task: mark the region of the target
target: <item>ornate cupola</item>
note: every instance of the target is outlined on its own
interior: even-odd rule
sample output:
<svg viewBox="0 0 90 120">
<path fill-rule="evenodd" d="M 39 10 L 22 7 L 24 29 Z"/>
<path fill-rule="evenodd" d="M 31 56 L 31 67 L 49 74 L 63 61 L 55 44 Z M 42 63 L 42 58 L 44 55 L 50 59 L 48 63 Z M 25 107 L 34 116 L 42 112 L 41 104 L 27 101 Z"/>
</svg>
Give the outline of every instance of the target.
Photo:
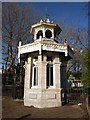
<svg viewBox="0 0 90 120">
<path fill-rule="evenodd" d="M 31 26 L 31 28 L 30 32 L 33 36 L 34 42 L 25 45 L 21 45 L 21 43 L 19 43 L 18 52 L 18 57 L 19 63 L 22 58 L 21 56 L 25 56 L 25 71 L 24 90 L 24 105 L 27 106 L 32 106 L 40 108 L 53 107 L 55 107 L 62 106 L 63 102 L 67 101 L 67 96 L 66 92 L 67 84 L 66 73 L 66 69 L 67 61 L 73 57 L 73 52 L 72 50 L 67 43 L 68 42 L 60 43 L 56 42 L 58 39 L 58 35 L 60 34 L 61 30 L 61 28 L 56 24 L 52 22 L 47 18 L 43 19 L 45 20 L 42 20 L 38 23 Z"/>
<path fill-rule="evenodd" d="M 47 18 L 46 17 L 43 21 L 41 18 L 40 22 L 39 22 L 36 24 L 32 25 L 30 33 L 34 36 L 33 37 L 34 41 L 52 41 L 50 42 L 54 41 L 55 42 L 57 38 L 61 31 L 61 29 L 57 24 L 53 23 L 53 20 L 52 22 Z"/>
</svg>

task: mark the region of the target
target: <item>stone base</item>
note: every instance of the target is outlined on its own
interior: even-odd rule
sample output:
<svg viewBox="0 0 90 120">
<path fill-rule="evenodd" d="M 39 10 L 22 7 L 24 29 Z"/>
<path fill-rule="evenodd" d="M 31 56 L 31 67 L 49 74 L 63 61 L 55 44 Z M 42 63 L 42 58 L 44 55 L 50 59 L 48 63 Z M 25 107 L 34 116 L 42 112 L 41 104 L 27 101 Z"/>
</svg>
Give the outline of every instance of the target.
<svg viewBox="0 0 90 120">
<path fill-rule="evenodd" d="M 27 106 L 33 106 L 39 108 L 44 108 L 53 107 L 57 107 L 62 106 L 61 99 L 61 93 L 59 88 L 59 90 L 53 89 L 40 90 L 38 89 L 24 89 L 24 105 Z"/>
</svg>

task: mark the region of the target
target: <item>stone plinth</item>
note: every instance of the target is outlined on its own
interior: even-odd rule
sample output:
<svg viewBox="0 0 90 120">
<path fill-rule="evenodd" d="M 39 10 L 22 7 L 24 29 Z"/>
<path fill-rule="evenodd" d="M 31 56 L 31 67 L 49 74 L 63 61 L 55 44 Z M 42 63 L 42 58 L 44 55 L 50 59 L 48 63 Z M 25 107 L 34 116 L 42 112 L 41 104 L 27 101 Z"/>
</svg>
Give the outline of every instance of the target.
<svg viewBox="0 0 90 120">
<path fill-rule="evenodd" d="M 59 89 L 52 89 L 50 88 L 46 90 L 46 89 L 41 90 L 37 88 L 35 89 L 25 89 L 24 92 L 25 93 L 24 100 L 24 105 L 27 106 L 33 106 L 38 108 L 42 108 L 55 107 L 62 106 L 61 99 L 61 90 Z"/>
</svg>

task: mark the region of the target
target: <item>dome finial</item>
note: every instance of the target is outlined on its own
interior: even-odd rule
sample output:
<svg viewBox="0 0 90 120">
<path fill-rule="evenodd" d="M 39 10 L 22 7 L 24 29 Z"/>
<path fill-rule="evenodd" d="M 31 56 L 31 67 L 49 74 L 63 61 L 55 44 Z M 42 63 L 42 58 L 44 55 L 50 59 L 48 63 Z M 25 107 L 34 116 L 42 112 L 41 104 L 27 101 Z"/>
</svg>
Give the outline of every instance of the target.
<svg viewBox="0 0 90 120">
<path fill-rule="evenodd" d="M 49 15 L 48 12 L 47 7 L 45 10 L 45 18 L 47 19 Z"/>
<path fill-rule="evenodd" d="M 46 22 L 50 22 L 50 20 L 48 18 L 49 15 L 47 11 L 47 7 L 45 10 L 45 17 L 44 21 Z"/>
</svg>

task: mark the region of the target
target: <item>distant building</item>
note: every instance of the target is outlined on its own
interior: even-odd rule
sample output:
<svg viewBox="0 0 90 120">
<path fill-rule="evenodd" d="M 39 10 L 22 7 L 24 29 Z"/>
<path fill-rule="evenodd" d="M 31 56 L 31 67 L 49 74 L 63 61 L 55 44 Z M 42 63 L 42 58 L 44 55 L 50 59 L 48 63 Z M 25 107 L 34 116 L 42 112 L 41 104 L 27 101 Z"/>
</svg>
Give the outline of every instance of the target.
<svg viewBox="0 0 90 120">
<path fill-rule="evenodd" d="M 66 89 L 67 87 L 66 71 L 67 61 L 70 60 L 73 56 L 73 52 L 69 45 L 68 45 L 66 39 L 64 43 L 58 43 L 58 35 L 60 34 L 61 30 L 61 28 L 56 24 L 52 22 L 47 18 L 45 18 L 45 19 L 33 25 L 32 24 L 31 31 L 30 31 L 33 36 L 34 42 L 29 44 L 23 45 L 22 46 L 20 41 L 19 44 L 18 51 L 18 55 L 19 63 L 21 58 L 22 60 L 22 55 L 25 56 L 26 61 L 25 62 L 25 72 L 24 91 L 24 105 L 27 106 L 32 106 L 40 108 L 53 107 L 63 106 L 62 105 L 62 99 L 64 102 L 67 101 Z"/>
<path fill-rule="evenodd" d="M 76 77 L 70 76 L 68 82 L 69 83 L 71 83 L 71 87 L 83 87 L 83 85 L 81 81 L 82 80 L 76 79 L 74 78 Z"/>
</svg>

